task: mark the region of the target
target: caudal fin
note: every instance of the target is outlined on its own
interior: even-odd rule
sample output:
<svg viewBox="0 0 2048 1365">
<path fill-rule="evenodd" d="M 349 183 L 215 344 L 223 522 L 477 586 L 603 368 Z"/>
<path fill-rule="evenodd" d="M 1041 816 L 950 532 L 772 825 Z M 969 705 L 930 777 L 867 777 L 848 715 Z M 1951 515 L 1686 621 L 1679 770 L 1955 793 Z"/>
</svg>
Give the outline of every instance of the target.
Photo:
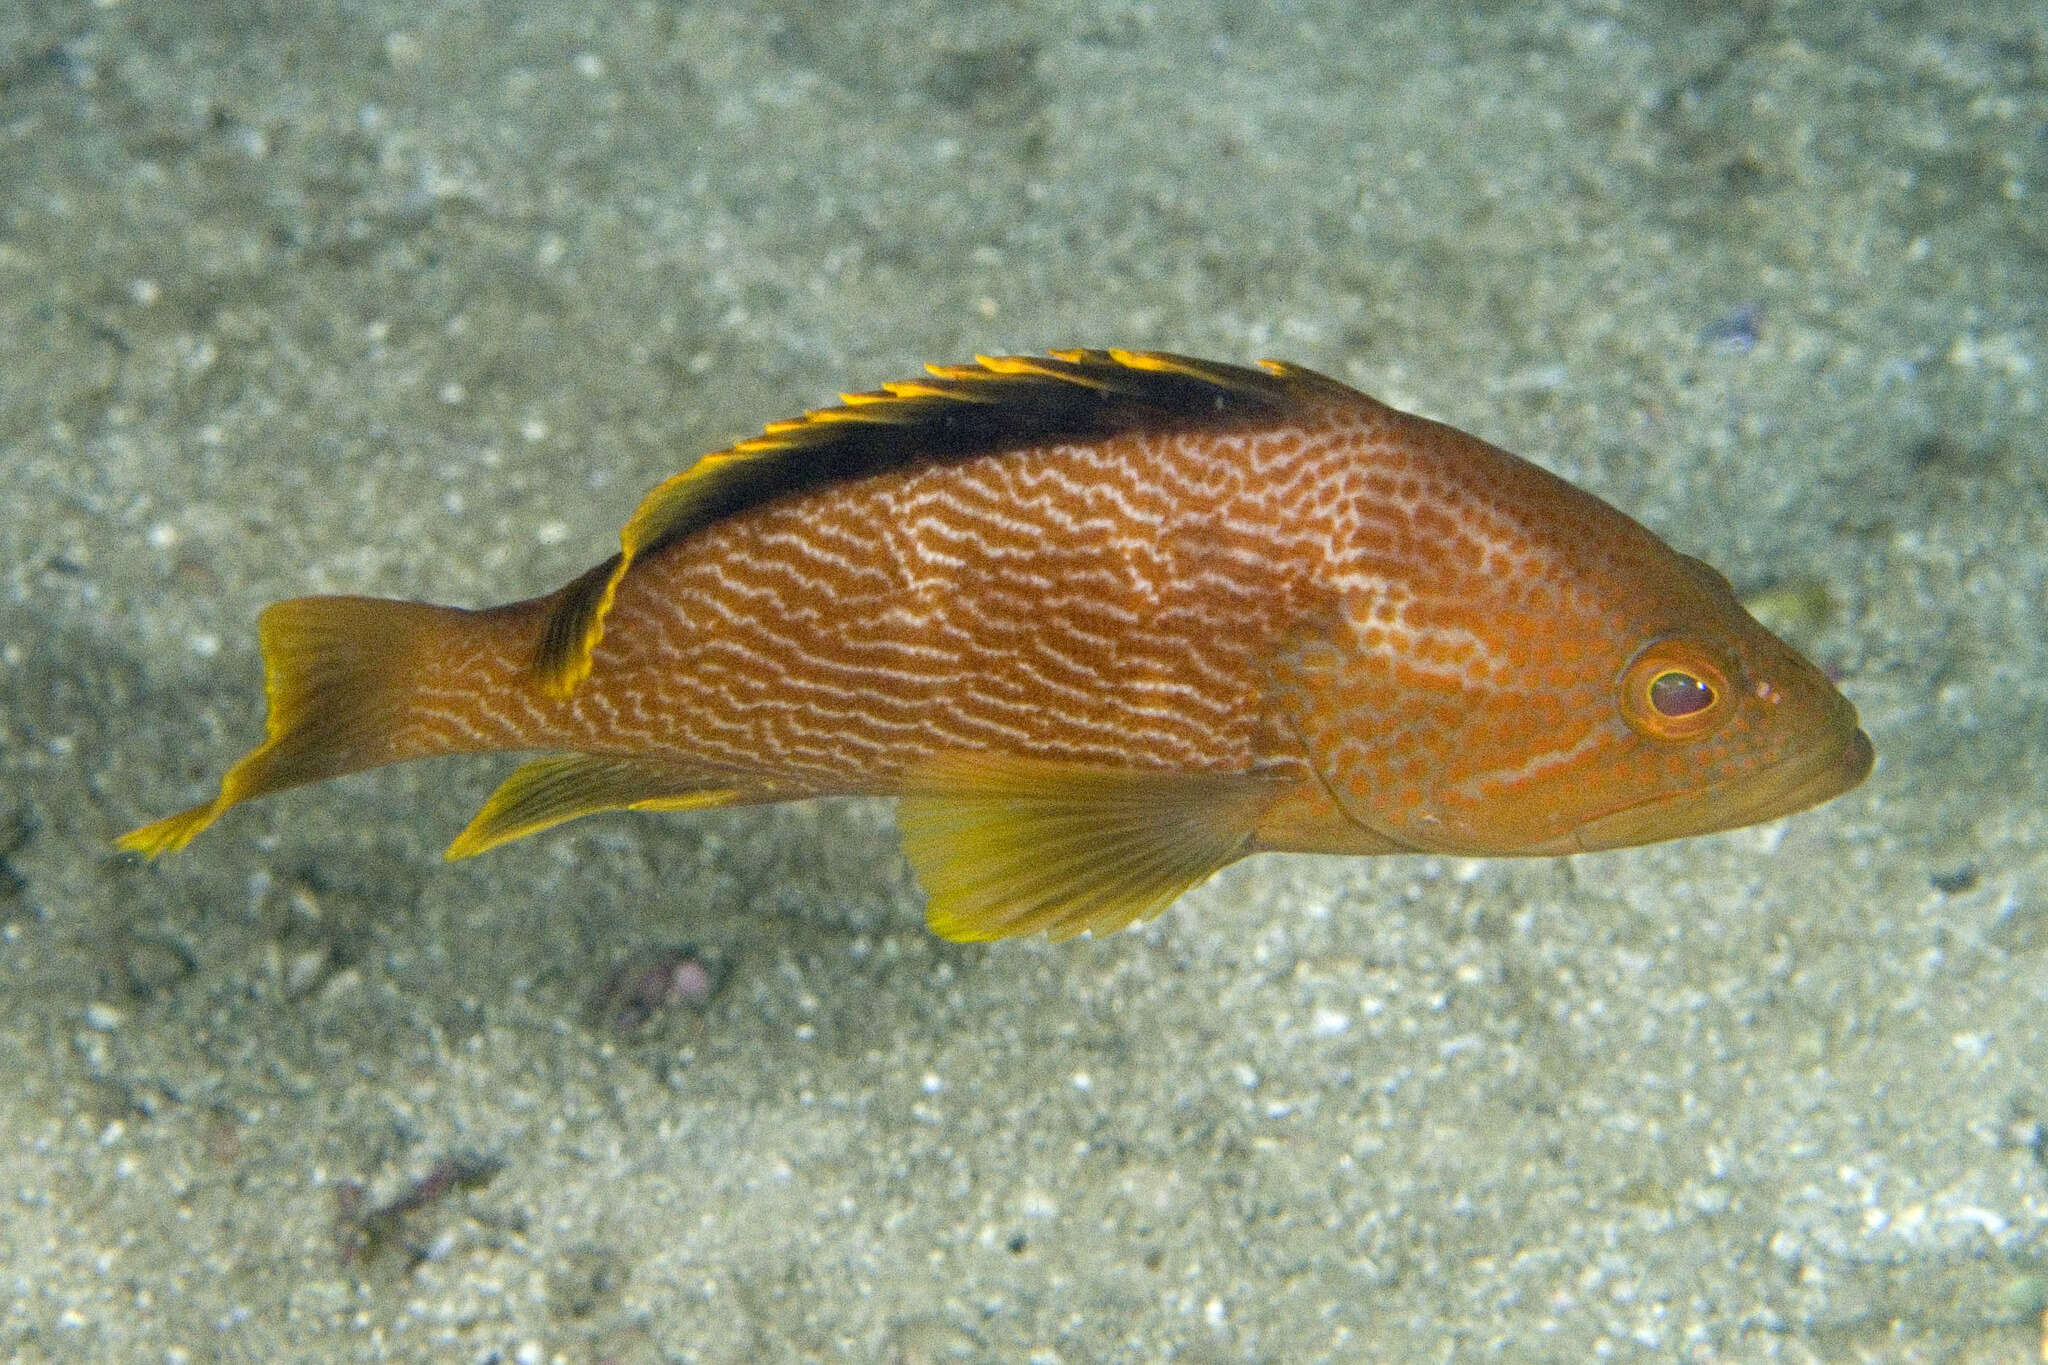
<svg viewBox="0 0 2048 1365">
<path fill-rule="evenodd" d="M 153 857 L 182 847 L 233 805 L 287 788 L 449 749 L 424 737 L 414 705 L 422 661 L 441 656 L 477 615 L 461 609 L 366 597 L 320 596 L 283 601 L 266 609 L 258 620 L 269 710 L 266 739 L 230 768 L 215 799 L 119 836 L 118 847 Z"/>
</svg>

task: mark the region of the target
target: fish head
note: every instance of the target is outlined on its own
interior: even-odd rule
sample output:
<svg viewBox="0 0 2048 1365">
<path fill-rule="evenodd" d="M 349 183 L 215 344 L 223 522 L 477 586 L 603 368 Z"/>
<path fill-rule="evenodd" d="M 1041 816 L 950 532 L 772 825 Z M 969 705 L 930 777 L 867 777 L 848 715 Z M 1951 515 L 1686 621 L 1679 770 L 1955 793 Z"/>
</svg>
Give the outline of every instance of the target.
<svg viewBox="0 0 2048 1365">
<path fill-rule="evenodd" d="M 1359 843 L 1474 856 L 1553 855 L 1647 844 L 1768 821 L 1824 802 L 1860 784 L 1873 765 L 1873 749 L 1854 708 L 1822 671 L 1750 616 L 1719 572 L 1677 551 L 1610 506 L 1529 466 L 1522 499 L 1500 502 L 1484 536 L 1457 539 L 1450 553 L 1422 556 L 1427 571 L 1405 572 L 1380 544 L 1334 576 L 1338 606 L 1331 621 L 1284 652 L 1274 670 L 1281 712 Z"/>
<path fill-rule="evenodd" d="M 1644 574 L 1639 582 L 1663 581 L 1636 596 L 1604 655 L 1609 664 L 1629 651 L 1609 682 L 1610 713 L 1578 765 L 1569 764 L 1532 805 L 1551 807 L 1527 852 L 1562 853 L 1628 847 L 1764 823 L 1826 802 L 1860 785 L 1874 767 L 1874 748 L 1853 706 L 1822 670 L 1751 616 L 1723 576 L 1698 559 L 1674 553 L 1658 575 Z"/>
</svg>

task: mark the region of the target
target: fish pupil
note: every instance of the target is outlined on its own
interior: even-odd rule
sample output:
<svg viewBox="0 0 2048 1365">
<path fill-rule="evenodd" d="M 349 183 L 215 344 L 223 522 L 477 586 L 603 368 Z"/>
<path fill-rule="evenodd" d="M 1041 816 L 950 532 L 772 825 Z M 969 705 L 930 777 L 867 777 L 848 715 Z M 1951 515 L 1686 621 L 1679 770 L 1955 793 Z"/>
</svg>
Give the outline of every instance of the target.
<svg viewBox="0 0 2048 1365">
<path fill-rule="evenodd" d="M 1714 689 L 1701 679 L 1691 674 L 1675 670 L 1668 670 L 1656 676 L 1650 683 L 1648 697 L 1652 707 L 1660 716 L 1677 718 L 1695 715 L 1712 706 L 1716 699 Z"/>
</svg>

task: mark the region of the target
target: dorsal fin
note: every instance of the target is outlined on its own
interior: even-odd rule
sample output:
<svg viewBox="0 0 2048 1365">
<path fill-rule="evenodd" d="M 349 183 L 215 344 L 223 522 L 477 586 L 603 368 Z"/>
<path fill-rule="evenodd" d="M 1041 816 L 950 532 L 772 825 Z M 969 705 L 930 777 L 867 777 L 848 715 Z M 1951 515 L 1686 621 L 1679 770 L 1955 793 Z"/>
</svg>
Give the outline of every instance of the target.
<svg viewBox="0 0 2048 1365">
<path fill-rule="evenodd" d="M 958 460 L 1023 446 L 1098 439 L 1133 430 L 1168 430 L 1239 424 L 1357 395 L 1346 386 L 1310 370 L 1269 360 L 1256 369 L 1162 353 L 1076 349 L 1051 352 L 1049 357 L 978 357 L 972 365 L 927 366 L 930 378 L 892 382 L 875 391 L 843 394 L 841 404 L 768 425 L 763 434 L 706 456 L 648 493 L 622 531 L 620 553 L 564 588 L 541 632 L 533 667 L 544 691 L 564 697 L 586 677 L 618 585 L 634 561 L 742 511 L 775 498 L 927 462 Z"/>
</svg>

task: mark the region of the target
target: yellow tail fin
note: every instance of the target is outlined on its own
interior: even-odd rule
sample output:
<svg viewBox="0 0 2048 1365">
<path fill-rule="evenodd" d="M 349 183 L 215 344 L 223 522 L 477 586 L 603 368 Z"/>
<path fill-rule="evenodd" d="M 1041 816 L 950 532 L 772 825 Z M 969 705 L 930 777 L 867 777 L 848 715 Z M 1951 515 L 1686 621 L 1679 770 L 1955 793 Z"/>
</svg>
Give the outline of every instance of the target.
<svg viewBox="0 0 2048 1365">
<path fill-rule="evenodd" d="M 407 732 L 420 659 L 435 655 L 474 615 L 461 609 L 366 597 L 321 596 L 279 602 L 263 611 L 258 624 L 269 711 L 266 739 L 229 769 L 214 800 L 121 835 L 118 847 L 153 857 L 182 847 L 233 805 L 280 790 L 443 750 Z"/>
</svg>

